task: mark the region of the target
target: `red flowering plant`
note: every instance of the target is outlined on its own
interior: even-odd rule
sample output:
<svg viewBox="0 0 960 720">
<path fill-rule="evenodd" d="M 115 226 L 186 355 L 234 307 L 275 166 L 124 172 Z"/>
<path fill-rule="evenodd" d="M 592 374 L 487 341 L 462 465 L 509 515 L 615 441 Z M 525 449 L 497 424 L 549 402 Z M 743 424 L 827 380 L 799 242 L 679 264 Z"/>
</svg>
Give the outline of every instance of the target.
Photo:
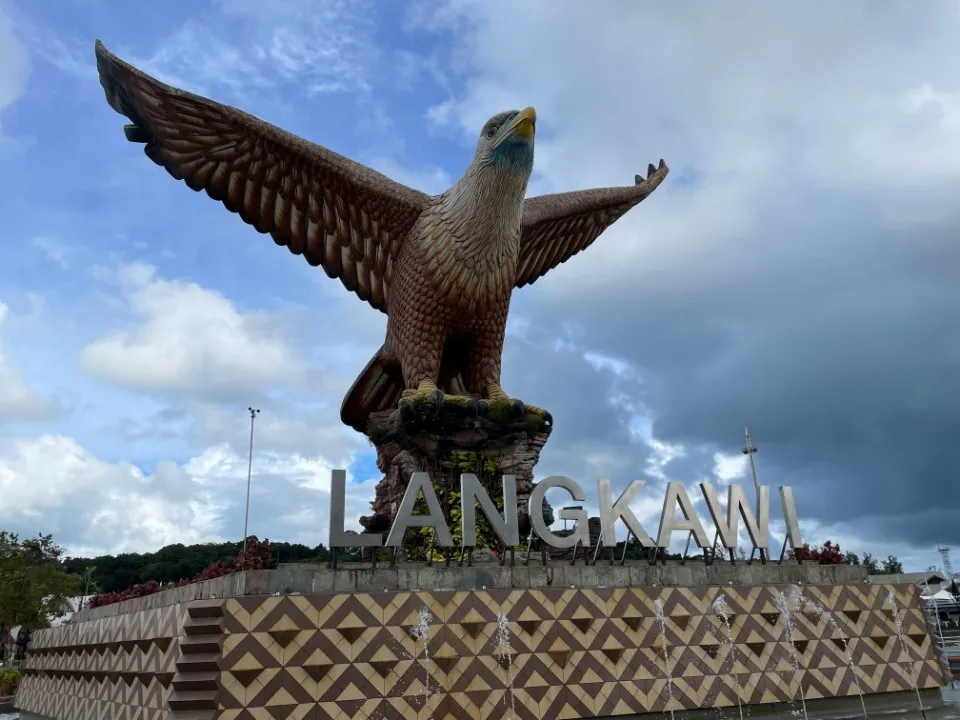
<svg viewBox="0 0 960 720">
<path fill-rule="evenodd" d="M 213 579 L 240 571 L 266 569 L 271 565 L 272 552 L 269 540 L 248 539 L 246 549 L 241 551 L 231 562 L 214 562 L 191 579 L 182 579 L 177 583 L 177 587 Z M 91 598 L 87 606 L 89 608 L 99 607 L 156 593 L 163 589 L 156 581 L 151 580 L 119 592 L 109 592 L 96 595 Z"/>
<path fill-rule="evenodd" d="M 806 542 L 797 554 L 791 551 L 787 554 L 790 559 L 795 559 L 798 555 L 800 560 L 813 562 L 824 565 L 838 565 L 845 564 L 846 560 L 845 556 L 841 551 L 839 545 L 835 544 L 828 540 L 820 547 L 812 547 Z"/>
</svg>

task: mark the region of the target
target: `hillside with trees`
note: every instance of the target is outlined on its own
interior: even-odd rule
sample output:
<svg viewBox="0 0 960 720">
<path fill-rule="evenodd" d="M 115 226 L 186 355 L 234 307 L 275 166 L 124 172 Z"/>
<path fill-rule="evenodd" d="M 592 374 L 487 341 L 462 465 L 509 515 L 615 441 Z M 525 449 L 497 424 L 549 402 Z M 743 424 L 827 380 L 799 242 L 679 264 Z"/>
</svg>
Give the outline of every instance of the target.
<svg viewBox="0 0 960 720">
<path fill-rule="evenodd" d="M 63 562 L 66 572 L 83 577 L 86 572 L 87 582 L 83 584 L 89 590 L 84 594 L 120 592 L 135 585 L 153 582 L 163 585 L 178 583 L 182 580 L 194 578 L 213 564 L 232 562 L 242 551 L 242 542 L 226 542 L 189 545 L 177 544 L 166 546 L 153 553 L 129 553 L 99 556 L 94 558 L 68 558 Z M 828 541 L 821 546 L 806 546 L 801 556 L 802 560 L 822 564 L 845 564 L 866 566 L 870 574 L 893 574 L 904 571 L 901 562 L 892 555 L 885 560 L 878 560 L 868 553 L 859 556 L 850 552 L 842 553 L 838 546 Z M 287 563 L 327 563 L 330 557 L 328 550 L 322 543 L 314 547 L 283 542 L 270 542 L 270 564 Z M 649 558 L 649 554 L 632 539 L 627 554 L 627 559 L 638 560 Z M 340 551 L 337 558 L 341 563 L 359 559 L 359 554 Z M 664 558 L 671 561 L 680 561 L 680 554 L 669 554 Z M 746 559 L 743 551 L 737 553 L 738 559 Z M 622 552 L 622 542 L 617 551 L 617 558 Z M 257 537 L 251 537 L 251 541 L 257 542 Z"/>
<path fill-rule="evenodd" d="M 163 585 L 178 583 L 182 580 L 194 578 L 213 564 L 224 564 L 232 562 L 242 551 L 242 542 L 226 542 L 189 545 L 177 544 L 169 545 L 151 553 L 128 553 L 100 556 L 93 558 L 67 558 L 64 562 L 65 571 L 82 577 L 86 571 L 91 581 L 87 594 L 120 592 L 133 586 L 153 582 Z M 321 544 L 312 548 L 302 544 L 270 542 L 270 564 L 285 563 L 321 563 L 329 560 L 329 551 Z M 249 541 L 260 542 L 253 535 Z"/>
</svg>

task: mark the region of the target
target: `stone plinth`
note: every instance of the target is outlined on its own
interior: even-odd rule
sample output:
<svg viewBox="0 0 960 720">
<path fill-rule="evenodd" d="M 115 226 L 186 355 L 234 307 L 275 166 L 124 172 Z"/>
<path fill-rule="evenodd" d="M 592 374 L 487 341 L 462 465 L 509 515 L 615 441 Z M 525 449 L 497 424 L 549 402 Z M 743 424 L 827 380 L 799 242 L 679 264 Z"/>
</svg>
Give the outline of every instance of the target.
<svg viewBox="0 0 960 720">
<path fill-rule="evenodd" d="M 16 705 L 30 718 L 219 718 L 275 717 L 279 705 L 288 717 L 316 719 L 430 717 L 436 720 L 509 717 L 528 718 L 603 718 L 737 706 L 738 699 L 753 715 L 779 711 L 803 692 L 812 712 L 819 703 L 855 703 L 858 677 L 869 707 L 906 706 L 917 701 L 914 685 L 927 700 L 944 679 L 916 586 L 841 582 L 831 567 L 758 564 L 701 568 L 724 584 L 695 584 L 709 578 L 694 567 L 531 567 L 327 569 L 301 566 L 237 574 L 193 589 L 193 600 L 184 588 L 81 613 L 68 626 L 35 632 Z M 788 635 L 778 594 L 800 591 L 804 600 L 788 603 L 793 627 Z M 629 584 L 640 570 L 675 585 Z M 903 627 L 903 643 L 896 635 L 891 592 Z M 668 683 L 663 656 L 665 643 L 673 676 Z M 730 626 L 715 610 L 722 596 Z M 791 653 L 796 651 L 800 672 L 793 672 Z M 843 578 L 854 580 L 854 568 L 844 569 Z M 662 631 L 657 619 L 658 605 L 665 619 Z M 860 672 L 850 669 L 846 647 Z"/>
</svg>

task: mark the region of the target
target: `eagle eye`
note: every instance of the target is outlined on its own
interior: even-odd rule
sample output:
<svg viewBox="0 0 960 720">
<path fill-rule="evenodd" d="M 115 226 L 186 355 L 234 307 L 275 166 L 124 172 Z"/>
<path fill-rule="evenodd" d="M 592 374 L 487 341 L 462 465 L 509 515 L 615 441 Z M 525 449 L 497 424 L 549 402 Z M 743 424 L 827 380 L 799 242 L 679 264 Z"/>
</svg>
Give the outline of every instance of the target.
<svg viewBox="0 0 960 720">
<path fill-rule="evenodd" d="M 490 138 L 494 137 L 497 133 L 498 128 L 495 126 L 490 126 L 486 131 L 485 133 L 488 138 Z"/>
</svg>

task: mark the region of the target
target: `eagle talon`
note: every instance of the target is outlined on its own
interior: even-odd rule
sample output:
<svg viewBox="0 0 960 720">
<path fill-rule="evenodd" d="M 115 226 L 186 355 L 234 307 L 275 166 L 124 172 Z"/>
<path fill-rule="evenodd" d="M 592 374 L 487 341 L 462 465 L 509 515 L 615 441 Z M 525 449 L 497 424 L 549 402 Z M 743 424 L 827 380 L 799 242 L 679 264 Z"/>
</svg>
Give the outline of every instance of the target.
<svg viewBox="0 0 960 720">
<path fill-rule="evenodd" d="M 409 419 L 411 415 L 411 404 L 408 398 L 402 398 L 398 404 L 398 408 L 400 415 L 401 421 L 405 421 Z"/>
<path fill-rule="evenodd" d="M 437 389 L 432 392 L 432 398 L 437 414 L 441 411 L 444 401 L 444 396 L 443 390 Z"/>
<path fill-rule="evenodd" d="M 523 419 L 526 414 L 526 407 L 522 400 L 514 399 L 511 403 L 511 408 L 514 414 L 517 419 Z"/>
</svg>

